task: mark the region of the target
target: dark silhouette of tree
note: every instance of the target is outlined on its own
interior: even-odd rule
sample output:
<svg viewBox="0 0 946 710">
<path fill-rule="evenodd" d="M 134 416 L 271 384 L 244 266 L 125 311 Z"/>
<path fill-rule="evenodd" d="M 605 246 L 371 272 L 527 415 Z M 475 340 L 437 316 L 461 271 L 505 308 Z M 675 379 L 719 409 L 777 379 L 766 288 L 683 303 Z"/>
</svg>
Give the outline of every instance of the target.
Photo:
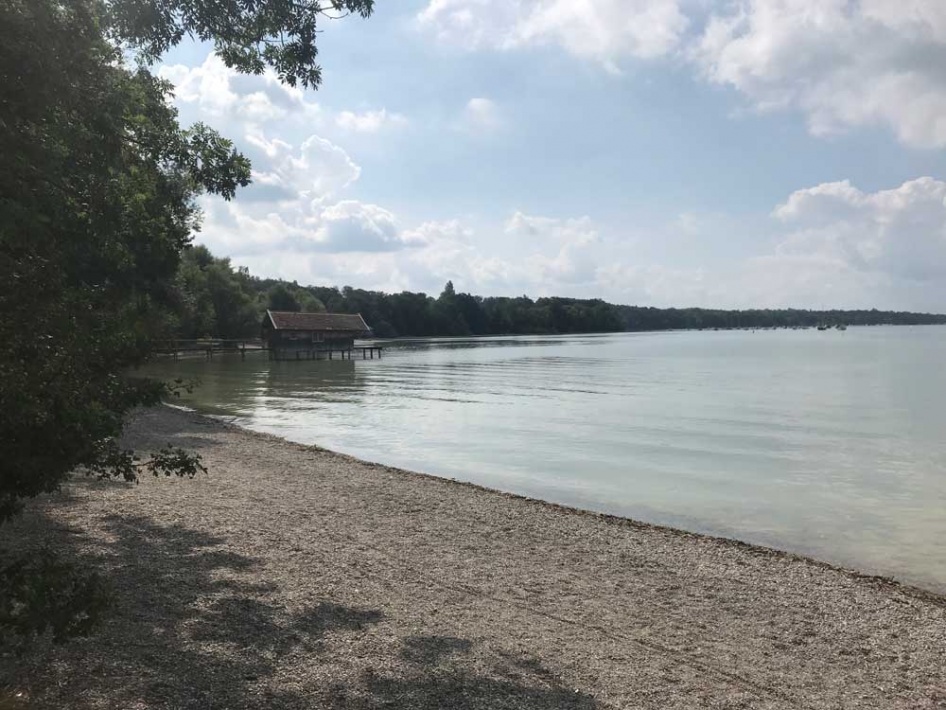
<svg viewBox="0 0 946 710">
<path fill-rule="evenodd" d="M 298 300 L 290 289 L 284 284 L 278 284 L 269 291 L 268 305 L 268 309 L 276 311 L 290 311 L 297 312 L 302 310 Z"/>
<path fill-rule="evenodd" d="M 181 261 L 200 216 L 195 200 L 204 191 L 229 199 L 250 180 L 250 164 L 230 142 L 202 123 L 184 128 L 169 100 L 172 86 L 124 57 L 131 47 L 148 63 L 188 36 L 213 43 L 227 65 L 256 74 L 269 65 L 286 83 L 315 87 L 321 79 L 315 43 L 318 19 L 339 13 L 370 14 L 373 0 L 214 2 L 207 0 L 10 0 L 0 3 L 0 206 L 0 389 L 3 405 L 0 409 L 0 523 L 14 514 L 23 498 L 56 488 L 76 466 L 98 475 L 134 479 L 146 466 L 116 444 L 126 410 L 155 400 L 168 391 L 162 384 L 129 379 L 124 373 L 148 357 L 154 340 L 180 332 L 245 333 L 259 312 L 258 293 L 246 273 L 198 248 Z M 151 471 L 192 475 L 197 463 L 180 452 L 167 452 L 152 459 Z"/>
<path fill-rule="evenodd" d="M 737 310 L 657 308 L 609 304 L 603 300 L 550 297 L 533 300 L 526 296 L 514 298 L 476 296 L 458 291 L 450 280 L 437 298 L 421 293 L 404 292 L 392 294 L 346 287 L 303 286 L 274 279 L 258 279 L 246 274 L 244 288 L 257 294 L 257 322 L 265 307 L 277 308 L 271 294 L 284 294 L 287 300 L 278 302 L 279 310 L 327 310 L 331 312 L 361 313 L 379 337 L 396 337 L 592 333 L 688 329 L 779 328 L 813 327 L 821 323 L 855 325 L 946 323 L 945 315 L 867 310 L 814 311 L 793 309 Z M 240 337 L 222 330 L 218 334 L 224 337 Z M 314 308 L 308 304 L 310 300 L 318 305 Z"/>
<path fill-rule="evenodd" d="M 316 42 L 321 20 L 341 17 L 353 13 L 367 18 L 372 12 L 375 0 L 263 0 L 256 2 L 230 2 L 223 4 L 214 0 L 106 0 L 104 18 L 110 39 L 131 45 L 145 62 L 153 62 L 186 38 L 213 42 L 215 51 L 228 66 L 248 74 L 261 74 L 267 66 L 272 68 L 283 82 L 291 86 L 301 85 L 316 89 L 321 83 L 321 68 L 317 65 L 318 50 Z"/>
<path fill-rule="evenodd" d="M 795 309 L 737 310 L 657 308 L 609 304 L 603 300 L 550 297 L 533 300 L 528 297 L 483 297 L 457 291 L 452 281 L 448 281 L 437 298 L 421 293 L 404 292 L 392 294 L 346 287 L 303 286 L 274 279 L 258 279 L 246 275 L 246 288 L 257 292 L 261 312 L 267 302 L 275 309 L 271 296 L 275 292 L 288 295 L 280 310 L 314 310 L 306 304 L 306 299 L 316 300 L 320 310 L 362 314 L 378 337 L 395 337 L 591 333 L 684 329 L 779 328 L 814 327 L 820 323 L 857 325 L 946 323 L 945 315 L 863 310 L 812 311 Z"/>
</svg>

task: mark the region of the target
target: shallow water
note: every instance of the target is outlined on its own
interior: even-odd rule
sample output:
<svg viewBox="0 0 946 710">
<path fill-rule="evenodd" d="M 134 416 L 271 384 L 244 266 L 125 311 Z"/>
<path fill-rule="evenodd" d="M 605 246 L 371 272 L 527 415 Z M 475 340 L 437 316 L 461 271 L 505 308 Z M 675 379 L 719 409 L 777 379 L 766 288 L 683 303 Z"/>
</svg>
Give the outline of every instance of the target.
<svg viewBox="0 0 946 710">
<path fill-rule="evenodd" d="M 386 343 L 383 360 L 271 362 L 263 355 L 160 362 L 147 369 L 154 374 L 200 378 L 201 386 L 181 402 L 248 427 L 385 463 L 573 505 L 766 544 L 946 591 L 946 371 L 946 327 L 877 327 L 832 331 L 683 332 L 581 336 L 432 339 Z"/>
</svg>

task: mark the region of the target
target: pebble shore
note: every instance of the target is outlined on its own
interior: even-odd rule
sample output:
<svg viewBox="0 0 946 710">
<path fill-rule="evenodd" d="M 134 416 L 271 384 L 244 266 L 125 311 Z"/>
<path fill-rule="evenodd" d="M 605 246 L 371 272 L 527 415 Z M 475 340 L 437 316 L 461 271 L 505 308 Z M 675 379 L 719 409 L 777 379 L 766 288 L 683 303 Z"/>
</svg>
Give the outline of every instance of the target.
<svg viewBox="0 0 946 710">
<path fill-rule="evenodd" d="M 514 709 L 675 708 L 946 709 L 946 598 L 773 550 L 580 511 L 375 464 L 237 428 L 190 412 L 160 406 L 137 414 L 127 431 L 128 442 L 144 453 L 170 443 L 199 451 L 210 472 L 193 480 L 145 479 L 139 485 L 78 481 L 61 494 L 37 502 L 0 536 L 8 543 L 57 545 L 103 569 L 114 585 L 117 602 L 95 636 L 2 663 L 8 685 L 22 690 L 23 708 L 453 708 Z"/>
</svg>

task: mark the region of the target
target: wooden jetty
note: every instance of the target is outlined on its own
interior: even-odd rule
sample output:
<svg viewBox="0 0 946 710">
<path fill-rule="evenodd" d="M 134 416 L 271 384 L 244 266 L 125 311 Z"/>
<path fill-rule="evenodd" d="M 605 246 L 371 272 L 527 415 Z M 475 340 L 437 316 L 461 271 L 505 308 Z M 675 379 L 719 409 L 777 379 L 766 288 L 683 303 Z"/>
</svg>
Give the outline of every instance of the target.
<svg viewBox="0 0 946 710">
<path fill-rule="evenodd" d="M 353 360 L 353 353 L 360 352 L 363 360 L 381 358 L 382 346 L 376 345 L 355 344 L 355 339 L 369 337 L 373 334 L 360 314 L 334 314 L 267 311 L 261 326 L 262 339 L 222 339 L 212 338 L 171 340 L 159 343 L 154 352 L 177 359 L 183 356 L 203 355 L 207 360 L 220 353 L 239 353 L 244 360 L 248 352 L 267 352 L 270 360 L 314 360 L 331 359 Z"/>
<path fill-rule="evenodd" d="M 271 350 L 271 359 L 285 360 L 289 359 L 302 360 L 318 360 L 325 359 L 332 360 L 336 354 L 343 360 L 351 360 L 353 352 L 361 351 L 362 359 L 375 359 L 375 352 L 380 360 L 383 347 L 375 345 L 364 346 L 360 345 L 355 345 L 350 348 L 344 349 L 327 348 L 297 349 L 281 351 L 279 356 L 273 356 Z"/>
<path fill-rule="evenodd" d="M 154 350 L 155 354 L 170 356 L 176 359 L 182 356 L 204 355 L 207 359 L 212 359 L 214 354 L 227 353 L 240 353 L 241 359 L 245 359 L 247 352 L 261 352 L 266 349 L 265 344 L 260 339 L 225 339 L 204 338 L 200 339 L 177 339 L 158 343 Z"/>
<path fill-rule="evenodd" d="M 381 358 L 383 347 L 379 345 L 370 345 L 354 344 L 350 347 L 343 348 L 335 347 L 322 347 L 305 349 L 299 348 L 281 350 L 276 354 L 268 348 L 264 342 L 259 340 L 193 339 L 181 339 L 160 342 L 154 350 L 155 354 L 178 359 L 182 357 L 202 356 L 211 360 L 215 354 L 230 354 L 239 353 L 244 360 L 247 353 L 268 353 L 270 359 L 287 360 L 314 360 L 331 359 L 352 360 L 354 354 L 360 352 L 362 360 Z"/>
</svg>

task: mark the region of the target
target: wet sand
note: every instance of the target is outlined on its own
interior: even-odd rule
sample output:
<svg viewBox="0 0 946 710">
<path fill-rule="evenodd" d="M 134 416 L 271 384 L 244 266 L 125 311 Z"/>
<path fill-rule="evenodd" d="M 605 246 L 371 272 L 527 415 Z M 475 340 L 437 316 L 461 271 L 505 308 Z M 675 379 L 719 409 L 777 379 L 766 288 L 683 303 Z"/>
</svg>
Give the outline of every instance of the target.
<svg viewBox="0 0 946 710">
<path fill-rule="evenodd" d="M 210 471 L 194 480 L 144 479 L 140 484 L 76 482 L 61 495 L 39 501 L 1 537 L 31 545 L 46 540 L 105 569 L 119 600 L 97 635 L 21 659 L 3 658 L 4 674 L 34 707 L 127 708 L 946 708 L 946 598 L 772 550 L 575 510 L 380 465 L 233 427 L 192 413 L 163 407 L 139 413 L 129 428 L 128 442 L 145 452 L 169 443 L 199 450 Z"/>
</svg>

